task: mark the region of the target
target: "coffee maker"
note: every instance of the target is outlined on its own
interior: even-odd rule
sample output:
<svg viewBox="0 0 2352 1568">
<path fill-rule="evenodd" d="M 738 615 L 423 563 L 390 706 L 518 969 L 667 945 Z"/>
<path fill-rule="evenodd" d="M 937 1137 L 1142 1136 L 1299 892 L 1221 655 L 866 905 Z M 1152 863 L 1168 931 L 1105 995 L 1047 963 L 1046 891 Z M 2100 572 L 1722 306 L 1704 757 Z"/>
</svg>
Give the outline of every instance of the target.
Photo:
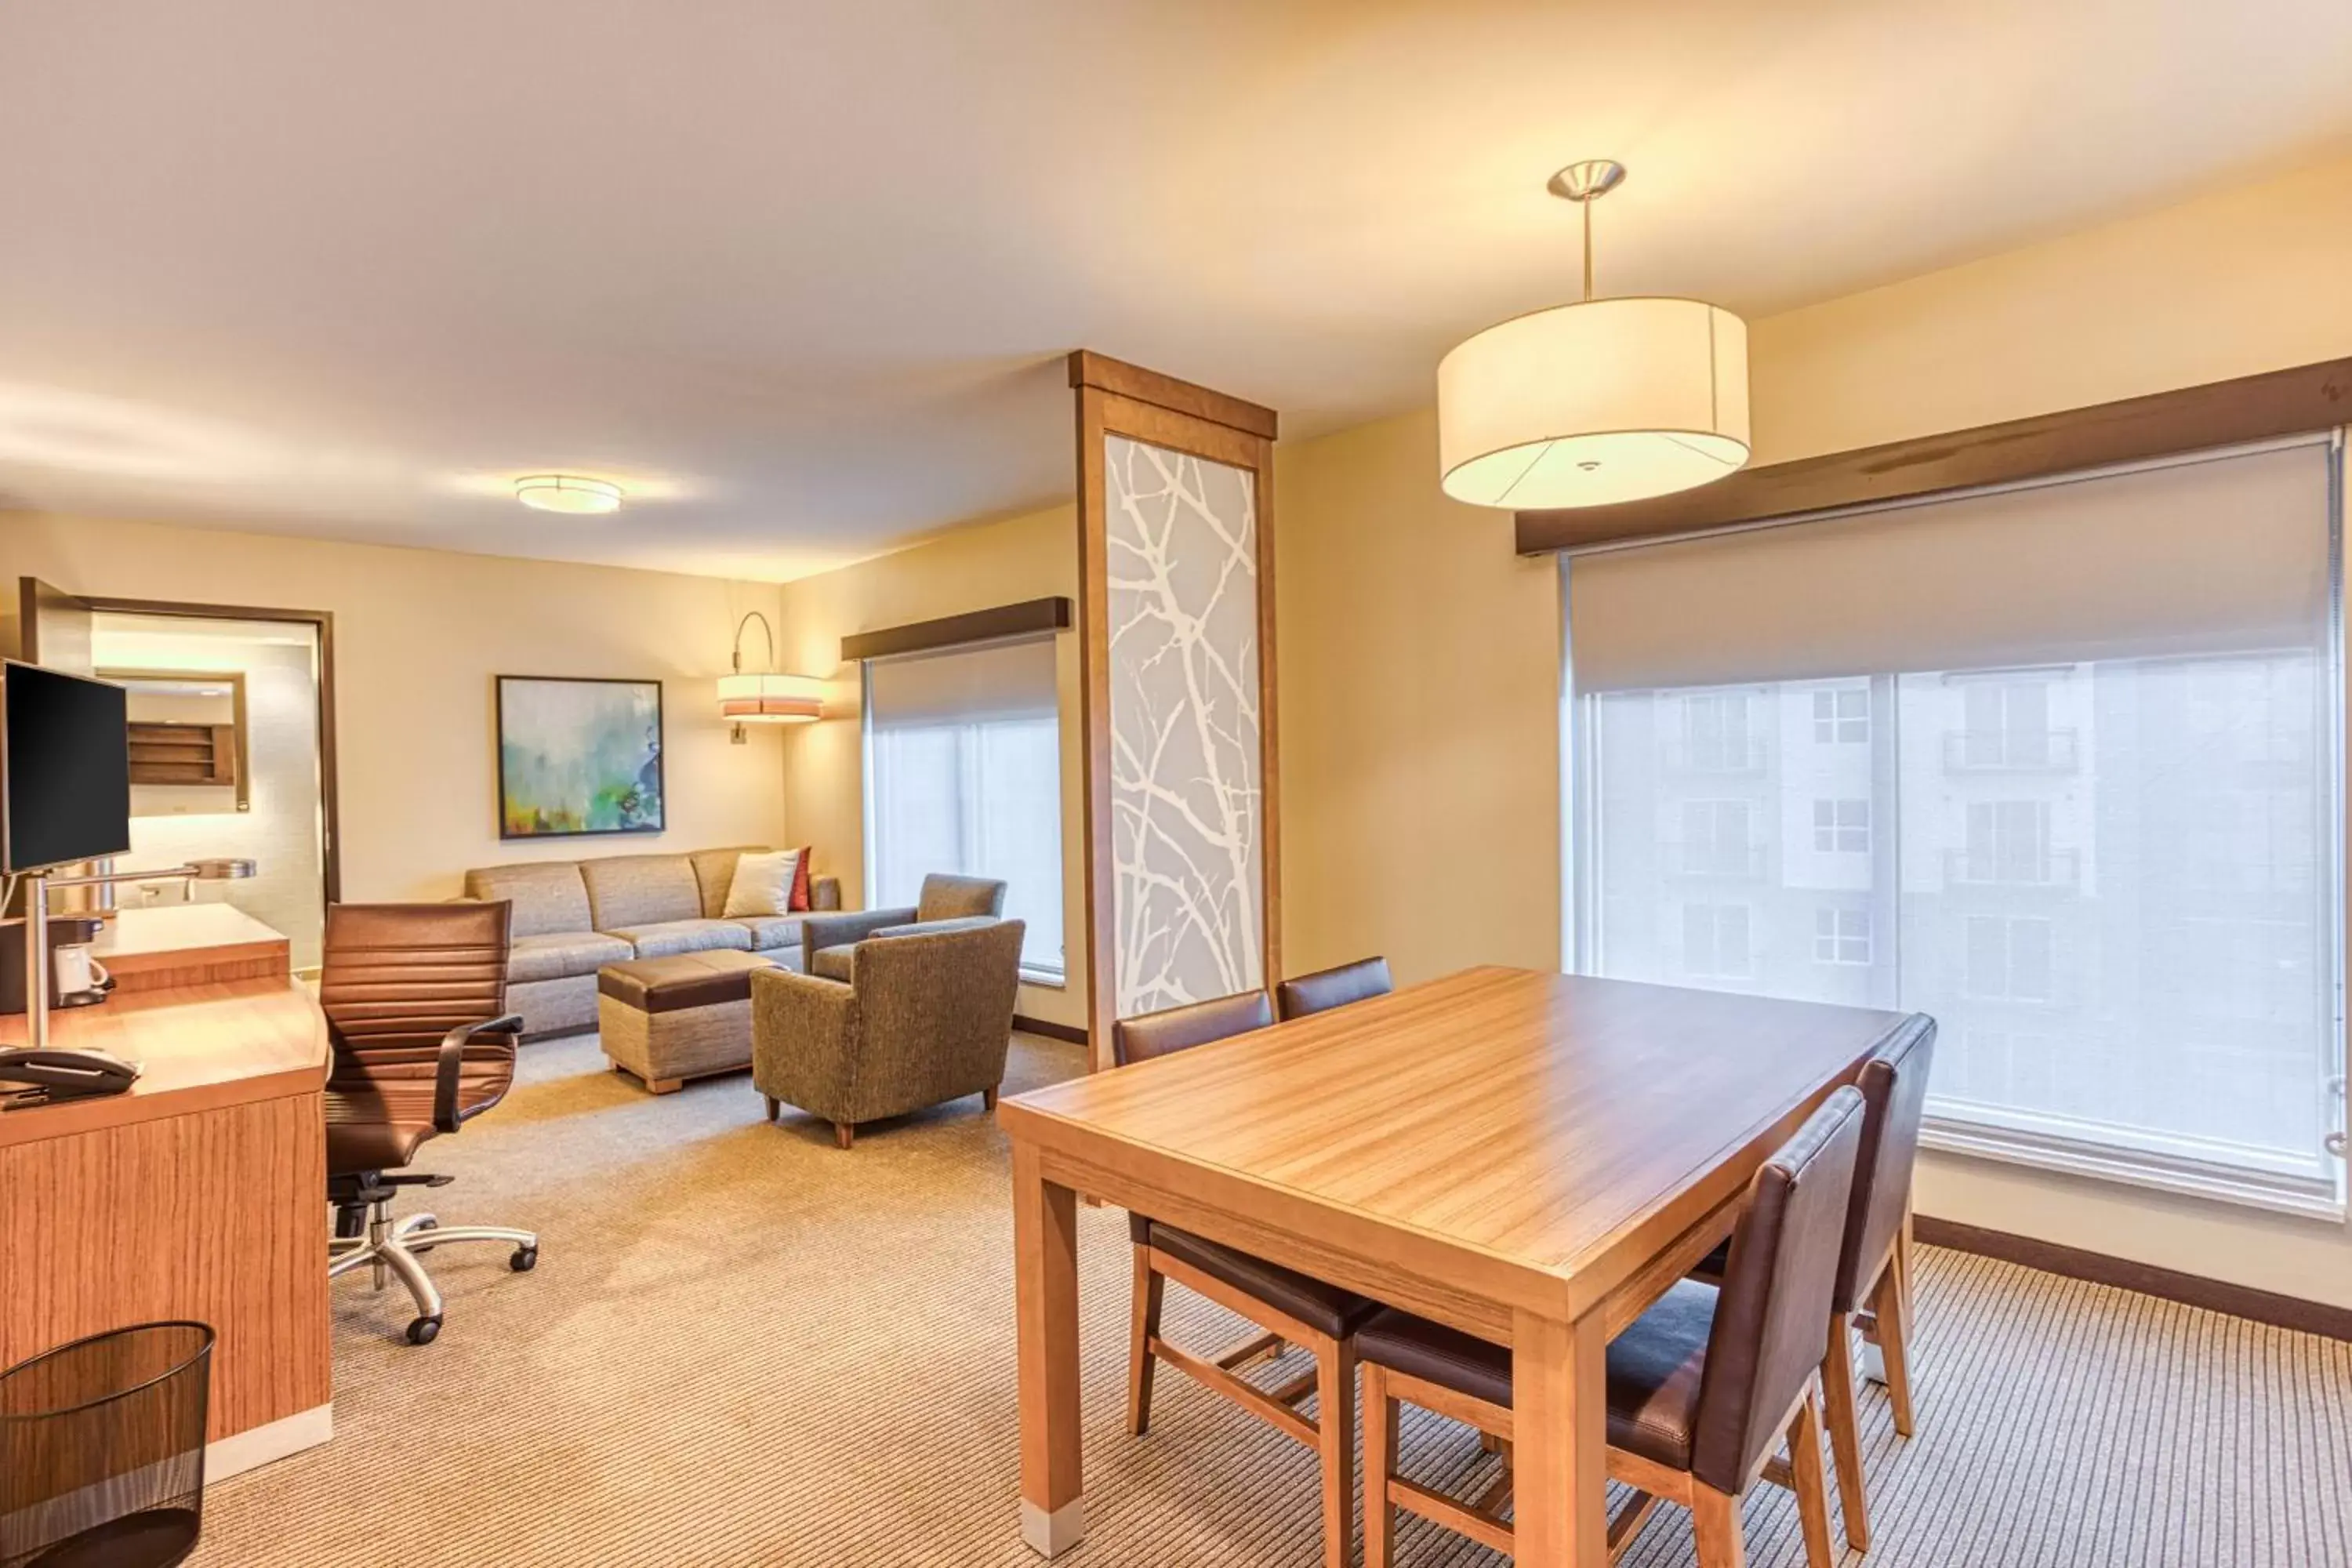
<svg viewBox="0 0 2352 1568">
<path fill-rule="evenodd" d="M 88 1006 L 106 1001 L 115 983 L 91 953 L 91 948 L 103 928 L 100 918 L 76 914 L 49 916 L 46 923 L 49 963 L 49 1004 L 56 1008 Z M 24 921 L 0 921 L 0 1014 L 24 1014 L 27 1009 Z"/>
</svg>

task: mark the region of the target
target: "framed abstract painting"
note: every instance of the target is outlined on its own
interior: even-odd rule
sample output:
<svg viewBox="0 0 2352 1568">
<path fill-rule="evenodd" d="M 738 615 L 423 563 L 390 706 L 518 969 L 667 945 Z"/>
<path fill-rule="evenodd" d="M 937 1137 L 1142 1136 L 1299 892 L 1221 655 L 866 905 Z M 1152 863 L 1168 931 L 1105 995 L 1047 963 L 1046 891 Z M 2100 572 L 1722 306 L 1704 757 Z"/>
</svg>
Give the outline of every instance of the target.
<svg viewBox="0 0 2352 1568">
<path fill-rule="evenodd" d="M 665 828 L 662 687 L 658 680 L 507 676 L 496 677 L 499 824 L 502 839 L 658 833 Z"/>
</svg>

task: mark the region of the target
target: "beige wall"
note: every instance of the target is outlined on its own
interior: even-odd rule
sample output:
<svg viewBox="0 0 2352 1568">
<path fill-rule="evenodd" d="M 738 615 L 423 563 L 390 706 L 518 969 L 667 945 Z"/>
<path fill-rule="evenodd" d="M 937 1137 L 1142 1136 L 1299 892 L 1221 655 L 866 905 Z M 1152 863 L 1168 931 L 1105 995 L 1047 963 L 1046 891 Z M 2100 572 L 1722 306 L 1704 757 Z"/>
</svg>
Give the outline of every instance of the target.
<svg viewBox="0 0 2352 1568">
<path fill-rule="evenodd" d="M 841 873 L 847 908 L 863 908 L 863 759 L 860 668 L 839 661 L 843 636 L 1052 595 L 1077 595 L 1076 526 L 1074 507 L 1065 507 L 954 531 L 924 544 L 787 584 L 783 589 L 779 665 L 787 669 L 831 678 L 824 721 L 793 728 L 785 740 L 784 812 L 797 837 L 818 844 L 820 863 Z M 1063 721 L 1064 898 L 1067 986 L 1022 985 L 1018 1008 L 1024 1016 L 1082 1027 L 1086 1023 L 1078 651 L 1074 632 L 1057 638 L 1057 681 Z"/>
<path fill-rule="evenodd" d="M 1275 524 L 1284 966 L 1296 973 L 1382 952 L 1404 983 L 1482 962 L 1557 968 L 1559 950 L 1558 575 L 1550 562 L 1515 556 L 1508 514 L 1457 504 L 1438 491 L 1434 415 L 1425 411 L 1276 450 Z"/>
<path fill-rule="evenodd" d="M 1286 942 L 1294 970 L 1381 951 L 1410 979 L 1481 959 L 1552 966 L 1559 952 L 1557 663 L 1560 610 L 1552 569 L 1512 558 L 1507 519 L 1453 505 L 1437 492 L 1433 417 L 1422 413 L 1279 449 L 1277 521 Z M 1782 460 L 2352 354 L 2352 158 L 1752 324 L 1751 344 L 1759 461 Z M 1933 1155 L 1923 1163 L 1917 1201 L 1923 1212 L 2352 1307 L 2352 1243 L 2344 1227 Z"/>
<path fill-rule="evenodd" d="M 70 591 L 113 596 L 325 610 L 334 613 L 343 893 L 351 900 L 436 899 L 457 893 L 464 868 L 503 861 L 782 841 L 785 819 L 777 782 L 782 742 L 771 730 L 735 748 L 716 715 L 714 678 L 725 670 L 735 617 L 755 607 L 774 615 L 779 597 L 773 585 L 618 569 L 23 513 L 0 514 L 0 581 L 31 574 Z M 667 832 L 655 836 L 505 843 L 498 838 L 492 676 L 497 673 L 661 678 L 665 684 Z M 818 868 L 838 863 L 839 847 L 818 840 Z"/>
</svg>

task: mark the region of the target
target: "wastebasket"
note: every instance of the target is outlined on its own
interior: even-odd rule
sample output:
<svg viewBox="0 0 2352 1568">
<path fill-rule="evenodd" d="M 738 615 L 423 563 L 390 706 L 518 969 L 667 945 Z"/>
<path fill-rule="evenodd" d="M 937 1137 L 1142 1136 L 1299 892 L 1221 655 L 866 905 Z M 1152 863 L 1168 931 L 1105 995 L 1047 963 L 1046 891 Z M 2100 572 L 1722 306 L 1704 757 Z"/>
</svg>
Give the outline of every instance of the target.
<svg viewBox="0 0 2352 1568">
<path fill-rule="evenodd" d="M 0 1373 L 0 1568 L 168 1568 L 191 1555 L 199 1536 L 213 1330 L 200 1322 L 173 1321 L 122 1328 L 56 1347 Z"/>
</svg>

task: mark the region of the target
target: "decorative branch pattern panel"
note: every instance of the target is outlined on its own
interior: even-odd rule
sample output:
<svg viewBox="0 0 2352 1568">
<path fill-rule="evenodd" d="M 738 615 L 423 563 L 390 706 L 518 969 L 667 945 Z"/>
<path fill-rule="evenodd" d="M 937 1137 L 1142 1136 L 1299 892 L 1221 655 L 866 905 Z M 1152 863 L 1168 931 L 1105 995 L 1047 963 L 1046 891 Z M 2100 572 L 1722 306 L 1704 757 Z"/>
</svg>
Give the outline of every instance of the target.
<svg viewBox="0 0 2352 1568">
<path fill-rule="evenodd" d="M 1263 986 L 1262 752 L 1255 477 L 1251 471 L 1110 435 L 1105 447 L 1114 880 L 1116 1016 L 1125 1018 Z"/>
</svg>

